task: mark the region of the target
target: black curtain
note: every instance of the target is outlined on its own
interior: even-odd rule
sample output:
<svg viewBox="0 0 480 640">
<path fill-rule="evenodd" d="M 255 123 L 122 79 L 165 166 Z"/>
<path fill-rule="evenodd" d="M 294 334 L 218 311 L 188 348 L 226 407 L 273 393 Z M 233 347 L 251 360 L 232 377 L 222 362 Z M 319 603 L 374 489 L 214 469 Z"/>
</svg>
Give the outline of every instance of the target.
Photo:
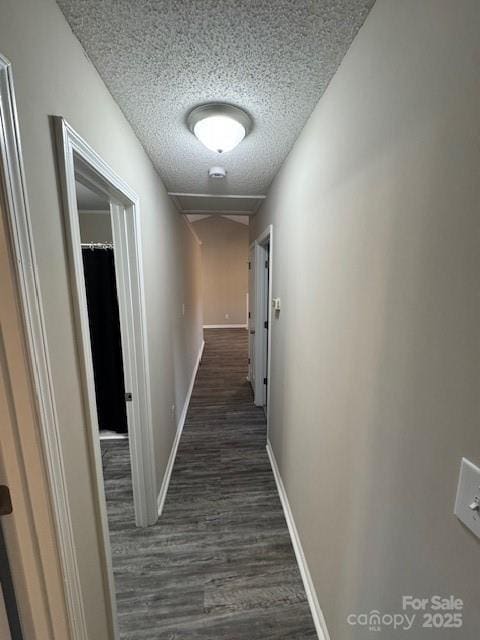
<svg viewBox="0 0 480 640">
<path fill-rule="evenodd" d="M 1 590 L 0 597 L 3 595 L 9 629 L 12 640 L 22 640 L 23 638 L 14 587 L 11 574 L 9 561 L 1 523 L 0 524 L 0 586 Z"/>
<path fill-rule="evenodd" d="M 92 353 L 99 429 L 127 433 L 127 422 L 119 314 L 115 275 L 115 270 L 113 248 L 82 248 Z"/>
</svg>

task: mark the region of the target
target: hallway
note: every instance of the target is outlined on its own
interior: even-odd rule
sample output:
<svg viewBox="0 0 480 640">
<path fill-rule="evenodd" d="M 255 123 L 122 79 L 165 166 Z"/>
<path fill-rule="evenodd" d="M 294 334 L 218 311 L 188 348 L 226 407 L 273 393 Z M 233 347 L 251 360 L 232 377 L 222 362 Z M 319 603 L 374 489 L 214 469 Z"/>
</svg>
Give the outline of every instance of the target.
<svg viewBox="0 0 480 640">
<path fill-rule="evenodd" d="M 195 638 L 214 640 L 306 640 L 316 635 L 266 451 L 266 426 L 263 411 L 253 405 L 250 388 L 245 378 L 247 369 L 247 333 L 244 329 L 205 330 L 205 349 L 195 384 L 162 516 L 155 526 L 145 529 L 134 528 L 130 486 L 118 486 L 123 467 L 128 464 L 127 444 L 104 445 L 104 465 L 121 638 L 125 640 L 175 640 Z"/>
</svg>

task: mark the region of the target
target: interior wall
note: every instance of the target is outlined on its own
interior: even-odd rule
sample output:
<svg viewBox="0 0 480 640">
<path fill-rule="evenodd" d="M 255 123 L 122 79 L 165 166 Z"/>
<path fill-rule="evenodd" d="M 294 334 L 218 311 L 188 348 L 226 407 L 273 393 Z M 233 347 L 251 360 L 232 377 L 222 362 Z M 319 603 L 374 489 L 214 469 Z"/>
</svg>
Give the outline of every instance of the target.
<svg viewBox="0 0 480 640">
<path fill-rule="evenodd" d="M 199 355 L 199 349 L 203 341 L 203 310 L 201 272 L 201 244 L 184 216 L 180 216 L 183 222 L 181 229 L 181 241 L 176 245 L 175 265 L 179 278 L 177 285 L 181 289 L 176 293 L 183 302 L 177 309 L 173 319 L 174 350 L 173 350 L 176 393 L 174 399 L 174 405 L 175 423 L 178 424 L 185 407 L 185 393 L 192 381 L 192 367 L 197 363 L 189 359 L 185 362 L 188 352 L 185 347 L 192 343 L 198 346 L 194 355 Z"/>
<path fill-rule="evenodd" d="M 250 231 L 252 240 L 271 222 L 274 226 L 273 296 L 281 298 L 282 308 L 272 327 L 271 415 L 270 437 L 320 602 L 333 640 L 372 638 L 373 632 L 347 624 L 347 615 L 362 612 L 402 613 L 402 596 L 454 595 L 464 601 L 463 627 L 451 632 L 451 637 L 471 640 L 480 629 L 480 542 L 452 515 L 461 456 L 480 464 L 478 383 L 480 379 L 480 246 L 479 242 L 480 160 L 480 5 L 477 0 L 378 0 L 287 159 Z M 435 637 L 440 633 L 417 626 L 409 634 L 414 638 Z M 379 634 L 391 638 L 391 629 Z"/>
<path fill-rule="evenodd" d="M 110 212 L 85 212 L 79 211 L 79 218 L 81 241 L 87 243 L 112 243 L 113 239 Z"/>
<path fill-rule="evenodd" d="M 61 431 L 61 440 L 87 619 L 89 638 L 109 638 L 105 609 L 105 594 L 102 581 L 99 545 L 87 447 L 66 256 L 63 216 L 60 204 L 55 148 L 49 115 L 62 115 L 140 197 L 141 233 L 147 321 L 147 333 L 158 488 L 161 482 L 177 426 L 171 407 L 183 403 L 201 342 L 201 298 L 195 273 L 201 268 L 198 246 L 171 202 L 162 183 L 134 133 L 80 46 L 53 0 L 1 0 L 0 52 L 12 62 L 23 150 L 23 156 L 51 362 L 56 405 Z M 183 305 L 190 311 L 182 316 Z"/>
<path fill-rule="evenodd" d="M 248 281 L 248 263 L 249 229 L 247 225 L 218 216 L 213 216 L 196 221 L 193 226 L 202 243 L 202 281 L 204 325 L 246 325 Z"/>
</svg>

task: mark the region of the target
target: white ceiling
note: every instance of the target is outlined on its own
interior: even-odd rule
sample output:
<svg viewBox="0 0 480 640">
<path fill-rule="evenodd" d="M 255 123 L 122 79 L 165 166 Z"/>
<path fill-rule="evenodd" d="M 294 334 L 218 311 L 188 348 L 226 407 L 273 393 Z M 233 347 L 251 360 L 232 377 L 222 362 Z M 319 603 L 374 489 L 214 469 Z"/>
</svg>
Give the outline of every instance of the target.
<svg viewBox="0 0 480 640">
<path fill-rule="evenodd" d="M 60 8 L 114 97 L 124 112 L 171 192 L 255 195 L 265 194 L 274 176 L 338 66 L 375 0 L 280 0 L 255 2 L 251 0 L 106 0 L 57 0 Z M 253 130 L 237 148 L 221 156 L 204 148 L 184 124 L 188 113 L 195 105 L 212 101 L 228 102 L 244 108 L 253 118 Z M 226 180 L 210 180 L 207 173 L 210 166 L 223 165 L 228 171 Z M 229 202 L 221 209 L 236 212 L 235 203 Z M 195 208 L 212 206 L 213 202 L 203 199 Z"/>
</svg>

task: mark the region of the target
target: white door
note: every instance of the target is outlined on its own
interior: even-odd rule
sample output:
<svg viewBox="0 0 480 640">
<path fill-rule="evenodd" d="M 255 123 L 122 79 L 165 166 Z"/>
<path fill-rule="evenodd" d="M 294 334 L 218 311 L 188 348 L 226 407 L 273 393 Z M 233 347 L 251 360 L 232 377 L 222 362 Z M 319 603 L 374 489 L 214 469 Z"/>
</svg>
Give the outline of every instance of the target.
<svg viewBox="0 0 480 640">
<path fill-rule="evenodd" d="M 267 414 L 268 394 L 268 365 L 270 357 L 269 351 L 270 347 L 270 331 L 271 305 L 270 290 L 271 268 L 271 226 L 255 242 L 255 250 L 254 269 L 251 275 L 251 290 L 254 296 L 255 304 L 255 316 L 252 323 L 254 332 L 254 358 L 253 362 L 254 368 L 254 402 L 257 406 L 264 407 Z"/>
<path fill-rule="evenodd" d="M 269 382 L 268 377 L 268 357 L 269 333 L 270 329 L 269 322 L 269 275 L 270 271 L 269 248 L 269 243 L 262 247 L 262 275 L 263 279 L 262 294 L 262 326 L 263 330 L 262 351 L 262 376 L 263 380 L 262 395 L 262 404 L 266 412 L 267 404 L 267 391 Z"/>
<path fill-rule="evenodd" d="M 248 378 L 253 389 L 255 392 L 255 246 L 251 245 L 249 253 L 249 261 L 248 265 L 249 269 L 249 307 L 248 330 L 249 360 Z"/>
</svg>

